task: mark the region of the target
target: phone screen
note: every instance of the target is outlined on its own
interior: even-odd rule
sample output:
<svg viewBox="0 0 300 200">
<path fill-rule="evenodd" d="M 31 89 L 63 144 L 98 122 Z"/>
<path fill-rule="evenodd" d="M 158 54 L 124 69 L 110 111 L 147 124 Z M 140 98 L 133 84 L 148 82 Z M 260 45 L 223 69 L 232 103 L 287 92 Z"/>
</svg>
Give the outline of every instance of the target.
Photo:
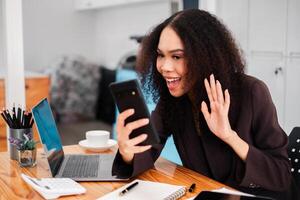
<svg viewBox="0 0 300 200">
<path fill-rule="evenodd" d="M 143 118 L 149 118 L 150 119 L 150 115 L 142 93 L 138 82 L 136 79 L 132 80 L 120 82 L 111 83 L 109 86 L 115 102 L 118 108 L 119 112 L 122 112 L 128 109 L 133 108 L 135 111 L 133 115 L 129 117 L 125 120 L 125 124 Z M 151 122 L 145 126 L 141 127 L 132 131 L 130 138 L 136 137 L 141 134 L 147 134 L 148 136 L 145 141 L 141 143 L 141 145 L 156 144 L 160 141 L 157 133 L 154 127 Z"/>
</svg>

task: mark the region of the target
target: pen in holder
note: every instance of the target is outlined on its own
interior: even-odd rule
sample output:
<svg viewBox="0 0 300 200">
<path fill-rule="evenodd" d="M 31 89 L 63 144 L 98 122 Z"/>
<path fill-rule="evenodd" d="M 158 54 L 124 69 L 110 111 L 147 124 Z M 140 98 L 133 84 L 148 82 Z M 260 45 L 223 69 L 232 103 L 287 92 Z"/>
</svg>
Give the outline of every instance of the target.
<svg viewBox="0 0 300 200">
<path fill-rule="evenodd" d="M 9 144 L 10 157 L 11 159 L 18 160 L 18 155 L 19 155 L 18 151 L 29 150 L 34 150 L 36 142 L 33 140 L 33 136 L 32 127 L 34 122 L 32 118 L 32 113 L 28 111 L 26 111 L 19 107 L 17 109 L 14 105 L 11 110 L 5 109 L 1 110 L 1 115 L 2 117 L 9 127 L 9 138 L 8 138 L 10 145 Z"/>
</svg>

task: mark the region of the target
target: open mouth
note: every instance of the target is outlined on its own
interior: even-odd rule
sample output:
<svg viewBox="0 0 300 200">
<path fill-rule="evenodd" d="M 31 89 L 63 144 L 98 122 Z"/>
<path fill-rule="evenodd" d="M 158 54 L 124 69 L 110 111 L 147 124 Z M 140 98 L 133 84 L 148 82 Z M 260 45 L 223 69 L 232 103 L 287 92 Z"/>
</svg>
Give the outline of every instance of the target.
<svg viewBox="0 0 300 200">
<path fill-rule="evenodd" d="M 168 86 L 169 90 L 173 90 L 177 88 L 178 87 L 181 80 L 181 78 L 179 77 L 174 78 L 176 77 L 172 78 L 165 78 L 165 79 L 167 83 L 167 88 Z"/>
</svg>

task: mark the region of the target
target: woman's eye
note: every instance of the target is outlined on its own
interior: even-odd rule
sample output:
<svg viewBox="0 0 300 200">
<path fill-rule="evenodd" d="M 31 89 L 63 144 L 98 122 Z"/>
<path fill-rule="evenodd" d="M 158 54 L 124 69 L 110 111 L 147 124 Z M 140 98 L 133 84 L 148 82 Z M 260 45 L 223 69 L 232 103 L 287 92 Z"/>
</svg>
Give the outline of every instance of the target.
<svg viewBox="0 0 300 200">
<path fill-rule="evenodd" d="M 178 60 L 182 57 L 180 56 L 174 55 L 173 58 L 176 60 Z"/>
</svg>

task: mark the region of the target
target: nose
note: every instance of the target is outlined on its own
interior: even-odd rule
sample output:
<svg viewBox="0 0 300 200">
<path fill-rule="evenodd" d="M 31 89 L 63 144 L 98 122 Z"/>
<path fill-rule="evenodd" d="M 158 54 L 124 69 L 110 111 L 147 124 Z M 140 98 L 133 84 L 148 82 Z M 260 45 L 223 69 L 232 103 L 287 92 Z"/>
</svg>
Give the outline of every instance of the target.
<svg viewBox="0 0 300 200">
<path fill-rule="evenodd" d="M 173 64 L 171 60 L 170 59 L 166 59 L 161 63 L 160 67 L 162 71 L 169 72 L 173 70 Z"/>
</svg>

